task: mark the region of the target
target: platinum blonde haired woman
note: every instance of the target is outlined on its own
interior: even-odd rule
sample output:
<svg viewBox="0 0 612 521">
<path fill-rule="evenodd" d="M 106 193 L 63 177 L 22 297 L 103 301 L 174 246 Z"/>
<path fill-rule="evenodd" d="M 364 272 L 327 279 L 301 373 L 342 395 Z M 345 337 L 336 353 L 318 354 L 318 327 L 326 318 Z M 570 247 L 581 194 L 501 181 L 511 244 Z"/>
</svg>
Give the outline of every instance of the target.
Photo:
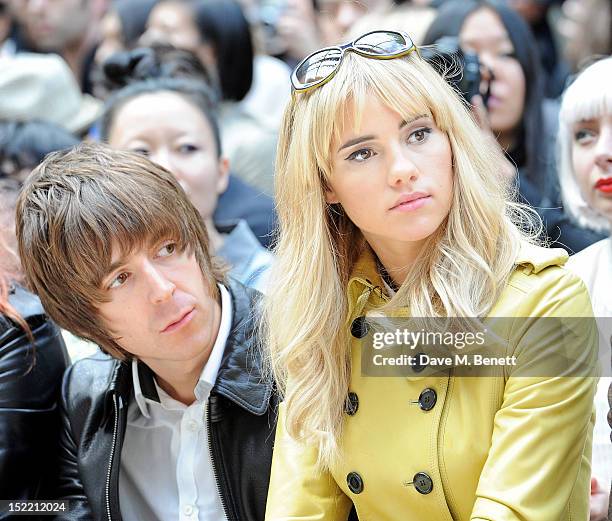
<svg viewBox="0 0 612 521">
<path fill-rule="evenodd" d="M 536 520 L 586 519 L 588 508 L 594 378 L 561 378 L 553 375 L 515 378 L 504 372 L 499 377 L 457 378 L 416 372 L 407 377 L 375 378 L 362 375 L 361 338 L 368 334 L 363 316 L 384 313 L 422 317 L 540 317 L 593 316 L 587 290 L 579 278 L 563 269 L 567 253 L 538 247 L 524 230 L 525 211 L 511 201 L 512 191 L 500 170 L 499 152 L 489 146 L 457 95 L 422 58 L 407 34 L 375 30 L 346 45 L 318 51 L 301 62 L 292 75 L 293 93 L 284 117 L 277 158 L 276 191 L 280 227 L 273 285 L 265 306 L 271 366 L 285 400 L 280 407 L 266 515 L 266 521 L 345 521 L 353 505 L 360 520 Z M 524 345 L 525 322 L 516 322 L 504 334 L 511 349 L 520 354 Z M 595 349 L 590 336 L 576 348 L 593 358 Z"/>
<path fill-rule="evenodd" d="M 579 74 L 563 95 L 559 118 L 559 132 L 558 143 L 560 184 L 566 207 L 580 224 L 586 227 L 609 234 L 612 229 L 612 88 L 600 88 L 612 79 L 612 58 L 608 57 L 592 64 Z M 603 335 L 609 347 L 612 342 L 612 247 L 612 240 L 609 236 L 569 258 L 568 267 L 584 280 L 591 297 L 595 316 L 607 318 L 601 322 Z M 599 382 L 595 401 L 597 418 L 594 430 L 591 514 L 591 521 L 603 520 L 607 517 L 612 474 L 612 446 L 610 442 L 610 428 L 605 418 L 609 409 L 608 392 L 612 393 L 610 373 L 610 351 L 602 362 L 608 366 L 608 373 Z"/>
</svg>

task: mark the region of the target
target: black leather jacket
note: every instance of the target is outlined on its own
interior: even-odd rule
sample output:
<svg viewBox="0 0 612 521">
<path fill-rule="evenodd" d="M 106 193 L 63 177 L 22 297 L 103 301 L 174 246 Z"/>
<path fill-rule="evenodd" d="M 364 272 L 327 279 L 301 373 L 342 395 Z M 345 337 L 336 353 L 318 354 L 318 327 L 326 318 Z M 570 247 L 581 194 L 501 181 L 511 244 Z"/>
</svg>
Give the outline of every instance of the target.
<svg viewBox="0 0 612 521">
<path fill-rule="evenodd" d="M 53 496 L 48 488 L 58 471 L 57 455 L 59 444 L 60 419 L 58 403 L 63 372 L 70 362 L 58 328 L 48 319 L 37 297 L 17 286 L 10 289 L 9 303 L 29 325 L 35 341 L 33 348 L 30 340 L 23 330 L 4 315 L 0 315 L 0 498 L 21 500 L 48 499 Z M 8 514 L 0 513 L 0 519 L 7 519 Z"/>
<path fill-rule="evenodd" d="M 256 340 L 254 311 L 260 294 L 232 281 L 228 286 L 232 297 L 233 309 L 232 326 L 216 381 L 208 402 L 208 420 L 210 451 L 222 501 L 229 521 L 263 521 L 270 471 L 276 414 L 276 396 L 271 385 L 263 381 L 261 374 L 261 359 Z M 60 479 L 57 497 L 70 500 L 70 510 L 55 519 L 64 520 L 92 520 L 121 521 L 118 489 L 121 453 L 126 426 L 128 403 L 134 398 L 130 365 L 100 354 L 75 363 L 65 374 L 62 392 L 63 423 Z M 138 373 L 144 395 L 156 392 L 150 369 L 141 363 Z M 154 467 L 154 455 L 152 455 L 152 472 Z M 157 469 L 165 473 L 169 469 Z"/>
</svg>

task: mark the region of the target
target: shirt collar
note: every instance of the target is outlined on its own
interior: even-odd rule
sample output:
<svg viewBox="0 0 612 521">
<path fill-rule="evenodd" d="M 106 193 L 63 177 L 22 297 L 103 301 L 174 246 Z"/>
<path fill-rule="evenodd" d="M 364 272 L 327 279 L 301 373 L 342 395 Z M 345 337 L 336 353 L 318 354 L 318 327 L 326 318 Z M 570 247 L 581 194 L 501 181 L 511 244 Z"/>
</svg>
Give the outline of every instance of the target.
<svg viewBox="0 0 612 521">
<path fill-rule="evenodd" d="M 197 401 L 201 402 L 207 399 L 216 381 L 226 344 L 230 333 L 232 320 L 232 303 L 230 294 L 224 285 L 218 284 L 221 296 L 221 317 L 219 330 L 209 358 L 203 369 L 194 390 Z M 160 403 L 159 390 L 153 371 L 145 364 L 133 358 L 132 363 L 132 370 L 133 386 L 136 402 L 140 411 L 146 418 L 150 418 L 149 409 L 149 403 Z"/>
</svg>

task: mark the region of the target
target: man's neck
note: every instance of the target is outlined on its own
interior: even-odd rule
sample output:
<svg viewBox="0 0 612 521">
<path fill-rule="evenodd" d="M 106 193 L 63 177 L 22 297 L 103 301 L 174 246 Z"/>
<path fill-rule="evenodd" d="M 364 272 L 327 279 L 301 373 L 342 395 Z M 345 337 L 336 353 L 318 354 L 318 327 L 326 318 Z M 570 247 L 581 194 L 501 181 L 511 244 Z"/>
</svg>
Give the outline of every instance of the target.
<svg viewBox="0 0 612 521">
<path fill-rule="evenodd" d="M 169 396 L 182 403 L 189 406 L 196 400 L 195 392 L 195 388 L 199 379 L 203 369 L 207 362 L 211 352 L 208 350 L 206 359 L 201 366 L 194 367 L 191 371 L 178 375 L 174 373 L 165 377 L 157 372 L 155 377 L 158 384 Z"/>
</svg>

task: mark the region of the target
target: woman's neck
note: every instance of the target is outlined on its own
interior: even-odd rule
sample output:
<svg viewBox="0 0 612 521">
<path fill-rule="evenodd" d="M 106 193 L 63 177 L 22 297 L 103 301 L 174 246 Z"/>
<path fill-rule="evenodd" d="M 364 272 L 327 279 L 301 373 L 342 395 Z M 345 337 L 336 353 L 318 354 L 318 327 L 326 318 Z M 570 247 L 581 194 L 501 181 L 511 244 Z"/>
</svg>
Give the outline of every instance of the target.
<svg viewBox="0 0 612 521">
<path fill-rule="evenodd" d="M 392 282 L 391 287 L 395 286 L 398 287 L 403 283 L 420 253 L 427 239 L 423 239 L 418 241 L 408 241 L 404 242 L 396 241 L 390 241 L 387 239 L 380 239 L 365 235 L 368 243 L 376 255 L 388 278 L 387 283 Z"/>
</svg>

